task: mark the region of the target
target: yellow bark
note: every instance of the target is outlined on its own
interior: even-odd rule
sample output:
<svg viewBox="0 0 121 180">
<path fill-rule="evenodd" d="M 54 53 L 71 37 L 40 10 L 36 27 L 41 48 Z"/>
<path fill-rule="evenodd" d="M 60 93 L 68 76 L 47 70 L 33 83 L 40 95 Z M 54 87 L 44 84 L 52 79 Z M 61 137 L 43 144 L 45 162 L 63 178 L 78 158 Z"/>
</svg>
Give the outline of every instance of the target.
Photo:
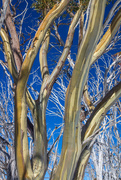
<svg viewBox="0 0 121 180">
<path fill-rule="evenodd" d="M 87 79 L 89 68 L 90 61 L 96 47 L 96 44 L 98 40 L 99 35 L 101 31 L 104 14 L 105 6 L 106 1 L 99 1 L 93 0 L 92 3 L 91 7 L 91 11 L 88 28 L 85 36 L 79 49 L 79 51 L 75 65 L 70 83 L 67 98 L 65 104 L 66 109 L 65 110 L 65 125 L 64 129 L 63 140 L 62 151 L 60 161 L 54 177 L 52 179 L 60 180 L 61 179 L 67 179 L 71 180 L 73 177 L 77 161 L 81 152 L 81 148 L 80 129 L 79 121 L 80 109 L 80 103 L 85 83 Z"/>
<path fill-rule="evenodd" d="M 114 17 L 108 29 L 101 39 L 97 46 L 92 59 L 91 61 L 91 65 L 92 64 L 103 54 L 113 38 L 119 28 L 119 27 L 121 24 L 121 8 L 116 15 Z"/>
<path fill-rule="evenodd" d="M 27 111 L 25 102 L 26 90 L 26 86 L 30 71 L 35 58 L 37 54 L 41 43 L 49 27 L 54 20 L 64 11 L 66 7 L 69 2 L 69 0 L 63 1 L 65 0 L 62 0 L 60 4 L 55 5 L 52 10 L 48 13 L 43 21 L 40 26 L 37 32 L 33 41 L 32 45 L 28 51 L 25 59 L 22 65 L 18 80 L 17 86 L 16 89 L 16 114 L 16 121 L 15 125 L 16 137 L 16 152 L 17 166 L 19 179 L 29 178 L 32 179 L 33 177 L 32 171 L 30 163 L 28 148 L 27 143 L 28 145 L 27 132 L 27 125 L 26 127 L 27 121 L 27 116 L 26 115 Z"/>
<path fill-rule="evenodd" d="M 10 45 L 10 44 L 7 33 L 5 31 L 3 28 L 1 28 L 0 33 L 0 35 L 3 41 L 4 45 L 4 50 L 5 52 L 8 65 L 8 69 L 12 76 L 15 82 L 17 82 L 18 76 L 17 70 L 16 69 L 14 60 Z"/>
</svg>

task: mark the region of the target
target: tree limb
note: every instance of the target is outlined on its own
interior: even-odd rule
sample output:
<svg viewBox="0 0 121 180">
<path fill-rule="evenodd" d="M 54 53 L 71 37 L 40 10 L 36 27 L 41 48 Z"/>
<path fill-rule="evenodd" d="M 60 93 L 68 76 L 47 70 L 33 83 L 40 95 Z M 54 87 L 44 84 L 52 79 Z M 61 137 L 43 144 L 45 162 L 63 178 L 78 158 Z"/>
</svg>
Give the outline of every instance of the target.
<svg viewBox="0 0 121 180">
<path fill-rule="evenodd" d="M 28 142 L 27 135 L 27 111 L 25 93 L 26 95 L 26 86 L 30 71 L 33 64 L 35 58 L 37 54 L 41 43 L 48 29 L 51 24 L 65 9 L 69 2 L 69 0 L 62 0 L 60 4 L 59 5 L 57 4 L 51 9 L 42 22 L 38 30 L 35 35 L 32 45 L 29 49 L 27 53 L 26 57 L 22 65 L 18 81 L 16 89 L 16 99 L 15 103 L 16 107 L 16 114 L 15 112 L 16 118 L 15 128 L 16 146 L 16 153 L 17 163 L 18 175 L 20 179 L 25 178 L 32 178 L 33 176 L 33 174 L 29 157 L 29 151 L 27 146 Z M 46 99 L 45 98 L 43 105 L 44 107 L 46 103 Z M 41 125 L 39 125 L 39 128 L 41 128 Z"/>
<path fill-rule="evenodd" d="M 91 62 L 92 65 L 104 52 L 110 43 L 116 33 L 118 29 L 121 24 L 121 8 L 114 17 L 111 23 L 111 24 L 106 32 L 101 39 L 97 46 L 92 59 Z"/>
<path fill-rule="evenodd" d="M 73 179 L 74 171 L 75 171 L 76 163 L 77 162 L 82 149 L 81 144 L 80 136 L 81 132 L 79 120 L 80 112 L 80 104 L 84 86 L 88 76 L 90 61 L 96 47 L 98 40 L 100 32 L 101 32 L 103 20 L 106 1 L 93 0 L 91 5 L 90 16 L 88 27 L 84 38 L 79 49 L 77 59 L 75 65 L 70 83 L 68 88 L 68 92 L 66 96 L 67 96 L 65 104 L 65 125 L 64 129 L 63 140 L 62 151 L 60 161 L 58 167 L 54 176 L 52 179 Z"/>
<path fill-rule="evenodd" d="M 8 69 L 13 78 L 16 84 L 18 78 L 18 74 L 16 69 L 14 60 L 10 44 L 7 33 L 5 31 L 3 28 L 1 28 L 0 33 L 0 35 L 3 41 L 4 46 L 4 50 L 5 52 L 8 65 Z"/>
<path fill-rule="evenodd" d="M 17 67 L 17 71 L 19 72 L 22 64 L 22 55 L 20 50 L 20 46 L 18 37 L 14 23 L 12 19 L 12 16 L 10 10 L 10 6 L 8 3 L 7 9 L 5 21 L 8 28 L 10 32 L 12 43 L 12 50 L 15 61 Z M 6 0 L 3 0 L 3 5 L 5 1 Z"/>
<path fill-rule="evenodd" d="M 84 175 L 85 167 L 87 163 L 91 153 L 92 145 L 92 141 L 91 137 L 87 142 L 86 139 L 87 139 L 91 136 L 98 130 L 101 123 L 104 117 L 109 109 L 117 100 L 121 95 L 121 81 L 120 83 L 111 89 L 106 95 L 103 99 L 97 106 L 94 110 L 90 117 L 87 121 L 87 123 L 83 126 L 81 134 L 83 146 L 82 144 L 82 151 L 79 158 L 76 168 L 75 174 L 74 176 L 75 180 L 79 179 L 82 180 Z"/>
</svg>

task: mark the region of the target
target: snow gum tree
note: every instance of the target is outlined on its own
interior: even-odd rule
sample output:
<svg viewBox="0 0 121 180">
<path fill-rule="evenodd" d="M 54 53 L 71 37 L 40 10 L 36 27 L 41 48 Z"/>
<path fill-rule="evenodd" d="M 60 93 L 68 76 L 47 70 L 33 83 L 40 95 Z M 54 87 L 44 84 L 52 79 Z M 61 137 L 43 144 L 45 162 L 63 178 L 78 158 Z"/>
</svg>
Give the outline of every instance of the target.
<svg viewBox="0 0 121 180">
<path fill-rule="evenodd" d="M 115 75 L 116 82 L 109 86 L 106 78 L 104 78 L 105 92 L 104 90 L 103 95 L 95 104 L 89 92 L 88 82 L 89 72 L 92 65 L 107 51 L 115 45 L 115 35 L 117 35 L 121 22 L 121 17 L 120 0 L 115 1 L 111 9 L 108 10 L 108 15 L 106 11 L 109 1 L 103 0 L 82 0 L 78 1 L 74 0 L 50 0 L 34 1 L 32 5 L 40 15 L 38 23 L 38 27 L 33 38 L 28 40 L 29 43 L 26 45 L 27 37 L 23 35 L 22 28 L 24 17 L 28 7 L 28 2 L 25 0 L 26 6 L 22 14 L 18 14 L 18 8 L 22 6 L 14 1 L 8 1 L 2 0 L 2 6 L 3 4 L 1 27 L 0 34 L 2 41 L 1 43 L 4 59 L 1 63 L 7 74 L 8 72 L 12 88 L 14 92 L 14 105 L 15 139 L 15 158 L 17 169 L 17 173 L 10 174 L 9 179 L 15 179 L 14 175 L 17 174 L 16 177 L 21 180 L 26 179 L 33 179 L 40 180 L 44 179 L 46 173 L 50 162 L 50 155 L 58 138 L 48 151 L 48 145 L 46 115 L 46 111 L 49 99 L 51 95 L 54 85 L 64 70 L 67 60 L 72 71 L 70 76 L 66 68 L 66 76 L 69 80 L 68 86 L 66 91 L 64 116 L 63 117 L 64 122 L 62 146 L 59 162 L 54 164 L 50 177 L 51 180 L 74 180 L 83 179 L 85 170 L 91 151 L 94 137 L 98 130 L 103 119 L 111 106 L 120 98 L 121 94 L 120 69 L 120 65 L 119 60 L 111 62 L 114 64 L 117 62 L 117 66 L 119 70 L 118 75 Z M 41 87 L 39 90 L 38 97 L 35 99 L 29 90 L 28 81 L 33 65 L 39 58 L 41 76 L 42 78 Z M 61 53 L 55 65 L 50 68 L 49 55 L 49 48 L 52 47 L 51 38 L 52 34 L 58 43 L 58 47 L 54 46 Z M 77 31 L 78 29 L 78 42 L 76 48 L 76 56 L 75 60 L 71 60 L 71 52 Z M 66 38 L 63 40 L 62 34 L 59 31 L 59 26 L 61 26 L 61 18 L 62 22 L 69 26 Z M 33 153 L 30 159 L 28 134 L 30 134 L 33 141 Z M 33 124 L 27 116 L 28 108 L 31 112 Z M 114 56 L 120 59 L 120 52 L 116 52 Z M 0 140 L 8 145 L 6 140 L 1 137 Z M 18 24 L 16 19 L 20 16 L 22 16 Z M 65 33 L 63 27 L 61 30 L 63 34 Z M 81 104 L 83 98 L 85 106 Z M 21 48 L 26 46 L 27 48 L 23 49 Z M 65 19 L 66 23 L 62 20 Z"/>
</svg>

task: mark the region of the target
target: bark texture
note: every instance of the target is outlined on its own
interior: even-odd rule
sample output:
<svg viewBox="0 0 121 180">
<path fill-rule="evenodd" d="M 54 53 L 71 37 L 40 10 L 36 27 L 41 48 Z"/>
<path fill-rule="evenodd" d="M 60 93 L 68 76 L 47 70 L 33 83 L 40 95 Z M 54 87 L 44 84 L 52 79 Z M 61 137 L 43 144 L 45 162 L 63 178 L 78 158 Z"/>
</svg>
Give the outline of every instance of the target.
<svg viewBox="0 0 121 180">
<path fill-rule="evenodd" d="M 92 149 L 93 138 L 99 129 L 101 123 L 108 110 L 112 105 L 121 95 L 121 81 L 104 96 L 100 103 L 95 107 L 90 98 L 88 91 L 87 80 L 89 73 L 90 66 L 103 54 L 115 35 L 121 23 L 121 8 L 115 15 L 107 31 L 104 33 L 104 28 L 103 24 L 106 2 L 106 0 L 94 0 L 90 1 L 89 18 L 87 29 L 85 34 L 83 34 L 84 20 L 84 12 L 85 8 L 84 3 L 80 2 L 76 12 L 71 12 L 69 8 L 67 11 L 71 14 L 72 19 L 70 23 L 65 44 L 61 38 L 56 25 L 56 20 L 67 8 L 71 0 L 63 0 L 59 3 L 55 4 L 51 10 L 45 8 L 43 11 L 44 18 L 41 23 L 34 37 L 31 45 L 26 54 L 24 61 L 23 60 L 20 48 L 20 44 L 16 28 L 12 16 L 10 8 L 10 2 L 7 8 L 4 28 L 1 28 L 0 33 L 3 43 L 3 47 L 7 62 L 7 67 L 14 81 L 15 85 L 15 153 L 16 157 L 15 158 L 12 152 L 10 158 L 14 160 L 9 167 L 8 176 L 9 177 L 17 176 L 17 172 L 14 169 L 16 159 L 18 175 L 19 180 L 28 179 L 43 180 L 47 171 L 49 160 L 49 155 L 54 146 L 54 142 L 48 153 L 47 151 L 48 143 L 46 125 L 46 113 L 47 105 L 53 86 L 62 70 L 65 63 L 69 56 L 73 42 L 75 30 L 79 21 L 79 32 L 78 51 L 73 71 L 67 90 L 65 100 L 64 128 L 62 149 L 59 164 L 55 167 L 54 165 L 51 175 L 51 180 L 82 180 L 84 176 L 84 172 Z M 27 87 L 28 78 L 39 49 L 40 49 L 39 55 L 40 69 L 42 80 L 41 86 L 37 100 L 33 99 Z M 51 27 L 54 23 L 55 34 L 59 43 L 63 48 L 62 53 L 55 67 L 52 71 L 52 73 L 49 72 L 48 60 L 47 56 L 50 42 Z M 90 114 L 91 114 L 84 126 L 82 126 L 82 122 L 86 117 L 86 111 L 82 112 L 81 109 L 83 109 L 80 104 L 82 96 Z M 31 161 L 30 159 L 28 141 L 28 132 L 30 133 L 33 139 L 34 143 L 33 156 Z M 33 125 L 27 116 L 27 112 L 28 106 L 30 110 L 35 124 Z"/>
</svg>

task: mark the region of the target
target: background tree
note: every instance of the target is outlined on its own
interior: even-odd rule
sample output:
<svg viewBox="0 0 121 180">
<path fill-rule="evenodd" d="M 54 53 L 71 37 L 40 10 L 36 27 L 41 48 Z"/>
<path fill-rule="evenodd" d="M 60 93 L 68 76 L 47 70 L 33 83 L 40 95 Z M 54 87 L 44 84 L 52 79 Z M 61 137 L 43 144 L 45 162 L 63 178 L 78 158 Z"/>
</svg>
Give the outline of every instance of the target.
<svg viewBox="0 0 121 180">
<path fill-rule="evenodd" d="M 120 179 L 121 176 L 120 171 L 121 167 L 120 164 L 121 148 L 120 143 L 121 139 L 120 126 L 120 98 L 109 110 L 106 115 L 103 121 L 102 125 L 99 129 L 95 134 L 95 138 L 93 139 L 94 145 L 91 154 L 91 156 L 87 165 L 86 171 L 85 174 L 85 178 L 92 179 Z M 104 96 L 106 92 L 107 87 L 104 85 L 104 89 L 101 88 L 101 83 L 108 82 L 109 82 L 108 85 L 110 86 L 117 81 L 113 81 L 116 80 L 119 74 L 120 77 L 120 67 L 117 72 L 116 74 L 116 70 L 114 74 L 114 69 L 118 64 L 118 59 L 120 63 L 120 56 L 116 56 L 115 62 L 112 57 L 109 56 L 109 54 L 105 54 L 107 57 L 100 58 L 95 64 L 95 65 L 91 67 L 93 68 L 93 72 L 98 73 L 96 77 L 95 75 L 94 77 L 94 73 L 90 75 L 89 85 L 91 83 L 92 79 L 94 83 L 93 83 L 92 90 L 90 87 L 90 94 L 92 99 L 93 97 L 96 104 L 98 100 L 99 102 L 102 95 L 103 96 Z M 95 92 L 99 96 L 95 97 Z M 106 76 L 107 73 L 109 73 L 109 76 Z M 98 65 L 101 63 L 102 67 Z M 108 62 L 107 60 L 108 57 Z M 103 79 L 106 78 L 105 80 Z"/>
<path fill-rule="evenodd" d="M 9 104 L 7 101 L 4 108 L 1 107 L 1 113 L 3 110 L 2 121 L 1 146 L 2 165 L 1 172 L 3 177 L 24 179 L 43 179 L 52 162 L 50 179 L 83 179 L 85 168 L 88 161 L 95 138 L 94 137 L 99 131 L 100 124 L 111 106 L 117 101 L 121 94 L 120 88 L 121 84 L 120 79 L 120 52 L 111 62 L 108 58 L 104 66 L 103 79 L 101 79 L 100 71 L 102 64 L 93 63 L 102 55 L 113 48 L 116 43 L 120 38 L 120 32 L 118 31 L 121 21 L 120 1 L 116 1 L 110 10 L 108 15 L 104 13 L 106 8 L 106 0 L 100 1 L 95 0 L 89 1 L 71 1 L 67 0 L 57 1 L 35 1 L 32 5 L 40 14 L 38 23 L 40 27 L 35 26 L 36 32 L 34 36 L 32 32 L 25 31 L 27 27 L 23 28 L 23 23 L 29 6 L 27 1 L 25 0 L 26 5 L 24 11 L 20 12 L 22 4 L 13 1 L 8 3 L 5 20 L 2 26 L 0 33 L 2 39 L 1 48 L 5 59 L 1 63 L 9 79 L 8 81 L 14 93 L 9 93 L 14 99 L 12 106 L 12 115 L 10 118 L 8 108 Z M 57 116 L 62 116 L 64 121 L 62 125 L 56 126 L 49 137 L 47 137 L 47 130 L 46 108 L 48 113 L 53 113 Z M 41 78 L 35 73 L 33 80 L 30 78 L 32 67 L 37 65 L 33 63 L 39 59 L 40 65 Z M 63 131 L 63 142 L 60 159 L 58 158 L 57 149 L 59 140 Z M 61 129 L 59 134 L 50 147 L 48 142 L 53 136 L 54 131 L 58 131 L 59 127 Z M 50 102 L 53 100 L 59 112 L 51 111 L 48 101 Z M 96 72 L 93 76 L 97 78 L 95 82 L 90 75 L 92 68 L 96 66 Z M 67 33 L 60 32 L 62 26 L 68 26 L 69 28 Z M 12 131 L 6 131 L 7 123 L 10 123 L 9 130 L 12 126 Z M 62 101 L 65 97 L 65 108 L 62 106 Z M 78 43 L 76 39 L 76 34 L 79 34 Z M 55 60 L 56 52 L 60 53 Z M 15 134 L 13 126 L 15 118 Z M 35 85 L 39 82 L 40 89 Z M 77 47 L 73 50 L 75 41 Z M 17 165 L 17 173 L 15 166 L 15 160 Z M 56 50 L 52 56 L 53 48 Z M 30 26 L 29 30 L 34 31 Z M 2 169 L 7 165 L 7 169 Z M 14 148 L 16 156 L 14 157 Z M 60 94 L 59 98 L 56 94 Z M 51 65 L 52 61 L 55 64 Z M 5 2 L 3 1 L 3 8 Z M 15 142 L 13 138 L 14 134 Z"/>
</svg>

